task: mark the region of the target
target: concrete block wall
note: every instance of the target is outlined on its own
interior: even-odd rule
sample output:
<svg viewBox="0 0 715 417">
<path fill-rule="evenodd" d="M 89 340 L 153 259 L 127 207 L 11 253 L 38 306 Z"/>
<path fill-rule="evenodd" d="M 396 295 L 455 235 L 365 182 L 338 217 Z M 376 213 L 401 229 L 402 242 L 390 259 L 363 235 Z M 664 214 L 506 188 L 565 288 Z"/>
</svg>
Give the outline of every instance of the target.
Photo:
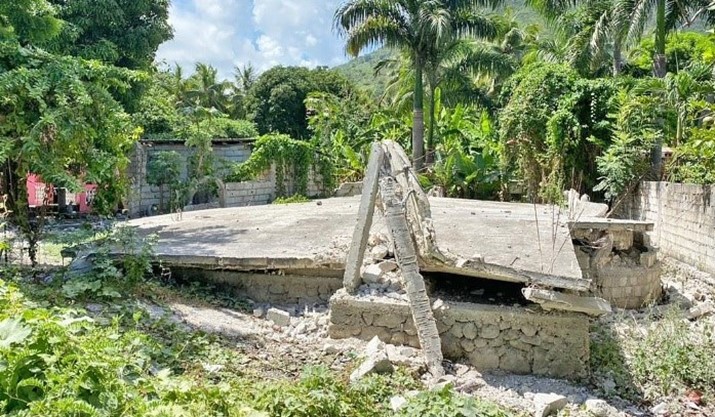
<svg viewBox="0 0 715 417">
<path fill-rule="evenodd" d="M 141 143 L 136 146 L 132 156 L 129 171 L 131 184 L 127 202 L 129 214 L 136 217 L 146 215 L 149 208 L 154 205 L 158 206 L 160 202 L 159 187 L 150 185 L 146 182 L 147 164 L 153 154 L 164 151 L 173 151 L 179 153 L 183 162 L 180 177 L 185 180 L 188 176 L 188 160 L 194 154 L 195 150 L 187 147 L 181 142 L 153 142 L 151 143 Z M 228 172 L 228 168 L 230 164 L 243 162 L 249 158 L 251 151 L 249 142 L 233 142 L 229 143 L 217 143 L 213 144 L 214 160 L 214 168 L 217 176 L 221 177 Z M 164 203 L 167 204 L 170 197 L 168 190 L 165 190 Z"/>
<path fill-rule="evenodd" d="M 628 218 L 653 222 L 656 228 L 650 233 L 653 244 L 659 248 L 662 254 L 691 265 L 711 274 L 715 274 L 715 200 L 715 186 L 659 182 L 643 182 L 635 193 L 625 200 L 621 215 Z"/>
<path fill-rule="evenodd" d="M 589 350 L 589 318 L 581 314 L 533 312 L 524 308 L 447 302 L 445 308 L 434 311 L 445 357 L 457 360 L 462 358 L 481 370 L 502 370 L 513 373 L 546 375 L 556 377 L 582 377 L 588 373 Z M 343 338 L 356 337 L 367 341 L 376 336 L 386 343 L 419 347 L 419 342 L 409 306 L 407 302 L 384 297 L 353 297 L 341 289 L 330 300 L 331 311 L 329 333 L 332 338 Z"/>
<path fill-rule="evenodd" d="M 262 178 L 254 181 L 235 183 L 226 183 L 226 193 L 225 195 L 227 207 L 236 207 L 268 204 L 275 199 L 275 175 L 272 170 Z"/>
<path fill-rule="evenodd" d="M 127 203 L 130 216 L 137 217 L 147 215 L 152 206 L 160 206 L 160 196 L 159 187 L 149 185 L 146 181 L 146 171 L 147 163 L 153 153 L 164 151 L 174 151 L 180 154 L 184 162 L 182 169 L 181 178 L 188 178 L 188 161 L 194 151 L 177 142 L 165 143 L 139 144 L 136 148 L 130 164 L 129 172 L 131 185 Z M 275 169 L 271 170 L 258 180 L 236 183 L 226 183 L 223 198 L 226 207 L 236 207 L 268 204 L 276 198 L 276 180 Z M 217 177 L 221 178 L 229 173 L 229 169 L 232 164 L 244 162 L 250 157 L 251 149 L 249 143 L 235 143 L 217 143 L 213 145 L 214 159 L 214 166 Z M 311 173 L 308 183 L 308 197 L 315 197 L 324 195 L 328 193 L 322 186 L 322 181 L 318 175 Z M 290 195 L 295 191 L 294 181 L 290 177 L 286 182 L 286 189 Z M 209 205 L 187 206 L 184 210 L 194 210 L 213 207 L 216 203 L 209 203 Z M 164 190 L 165 207 L 169 200 L 169 190 Z"/>
</svg>

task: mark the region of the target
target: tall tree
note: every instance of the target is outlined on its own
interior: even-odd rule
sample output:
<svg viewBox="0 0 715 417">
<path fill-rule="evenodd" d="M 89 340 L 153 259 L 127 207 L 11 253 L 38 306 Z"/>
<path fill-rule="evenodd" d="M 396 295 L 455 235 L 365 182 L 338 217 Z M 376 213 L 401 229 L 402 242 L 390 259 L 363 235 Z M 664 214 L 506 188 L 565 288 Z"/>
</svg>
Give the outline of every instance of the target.
<svg viewBox="0 0 715 417">
<path fill-rule="evenodd" d="M 709 0 L 653 0 L 635 0 L 632 6 L 631 16 L 631 22 L 628 33 L 629 39 L 639 39 L 642 35 L 647 24 L 655 18 L 654 36 L 655 40 L 653 58 L 653 75 L 658 78 L 664 78 L 667 72 L 667 62 L 665 50 L 667 37 L 670 32 L 677 30 L 680 26 L 692 24 L 695 18 L 711 21 L 715 18 L 715 11 L 711 10 Z"/>
<path fill-rule="evenodd" d="M 346 97 L 353 89 L 351 83 L 343 76 L 335 71 L 319 68 L 312 70 L 300 67 L 282 67 L 278 66 L 268 70 L 260 75 L 247 93 L 247 109 L 250 117 L 256 124 L 260 134 L 275 132 L 287 134 L 296 139 L 307 139 L 310 135 L 307 119 L 307 111 L 305 102 L 310 92 L 322 92 L 332 94 L 341 98 Z"/>
<path fill-rule="evenodd" d="M 362 50 L 382 45 L 405 51 L 409 56 L 413 67 L 414 77 L 413 106 L 412 160 L 416 168 L 420 169 L 424 161 L 424 80 L 425 72 L 434 60 L 438 51 L 448 40 L 476 34 L 480 36 L 485 22 L 474 13 L 476 7 L 500 3 L 496 0 L 349 0 L 337 9 L 334 17 L 335 27 L 346 37 L 346 51 L 353 56 L 358 56 Z"/>
<path fill-rule="evenodd" d="M 15 0 L 0 2 L 0 41 L 10 40 L 14 40 L 23 45 L 39 43 L 47 41 L 57 36 L 62 27 L 62 21 L 56 17 L 56 11 L 52 5 L 45 0 Z"/>
<path fill-rule="evenodd" d="M 655 40 L 653 58 L 653 75 L 657 78 L 664 78 L 667 73 L 666 42 L 667 37 L 670 32 L 678 29 L 679 25 L 691 25 L 695 16 L 712 22 L 715 18 L 715 11 L 711 10 L 708 0 L 656 0 L 635 0 L 631 15 L 631 23 L 628 34 L 630 39 L 640 38 L 649 20 L 655 15 Z M 662 170 L 662 152 L 663 140 L 661 135 L 655 143 L 652 152 L 651 163 L 654 177 L 659 178 Z"/>
<path fill-rule="evenodd" d="M 48 50 L 65 55 L 72 55 L 90 59 L 98 59 L 106 63 L 131 69 L 150 69 L 159 45 L 172 38 L 172 29 L 168 22 L 170 0 L 50 0 L 57 8 L 59 18 L 67 22 L 58 38 L 48 46 Z"/>
<path fill-rule="evenodd" d="M 225 81 L 219 81 L 218 76 L 218 70 L 212 66 L 202 63 L 196 63 L 195 72 L 187 81 L 188 89 L 185 96 L 194 104 L 209 109 L 213 108 L 222 113 L 226 114 L 230 114 L 230 94 L 231 86 L 229 82 Z"/>
</svg>

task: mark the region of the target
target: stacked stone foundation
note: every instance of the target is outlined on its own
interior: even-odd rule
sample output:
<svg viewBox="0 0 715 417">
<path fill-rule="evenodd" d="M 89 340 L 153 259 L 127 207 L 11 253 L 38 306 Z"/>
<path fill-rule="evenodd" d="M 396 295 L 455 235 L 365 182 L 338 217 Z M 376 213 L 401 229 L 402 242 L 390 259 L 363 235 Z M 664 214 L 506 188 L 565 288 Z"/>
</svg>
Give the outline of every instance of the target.
<svg viewBox="0 0 715 417">
<path fill-rule="evenodd" d="M 445 357 L 455 360 L 463 360 L 482 370 L 500 370 L 513 373 L 573 378 L 585 376 L 588 372 L 589 348 L 589 317 L 580 314 L 544 312 L 537 307 L 518 307 L 446 302 L 442 308 L 435 310 L 435 315 L 442 342 L 442 349 Z M 361 297 L 351 296 L 341 290 L 330 299 L 331 312 L 329 332 L 330 336 L 337 339 L 353 337 L 368 340 L 376 336 L 386 343 L 419 347 L 419 341 L 407 301 L 383 297 Z"/>
</svg>

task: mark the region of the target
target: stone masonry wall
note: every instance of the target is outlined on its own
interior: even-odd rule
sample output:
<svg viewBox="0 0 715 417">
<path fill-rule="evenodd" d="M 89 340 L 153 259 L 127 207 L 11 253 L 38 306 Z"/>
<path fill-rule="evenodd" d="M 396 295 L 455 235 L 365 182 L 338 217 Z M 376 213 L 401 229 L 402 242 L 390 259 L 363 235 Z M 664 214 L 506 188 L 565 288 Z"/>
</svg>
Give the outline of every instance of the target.
<svg viewBox="0 0 715 417">
<path fill-rule="evenodd" d="M 651 221 L 656 225 L 651 237 L 654 245 L 658 246 L 662 254 L 694 266 L 705 272 L 715 274 L 715 203 L 712 198 L 715 194 L 715 186 L 709 186 L 661 182 L 643 182 L 638 189 L 625 203 L 621 212 L 622 216 L 633 219 Z"/>
<path fill-rule="evenodd" d="M 434 311 L 442 341 L 442 349 L 445 357 L 453 359 L 464 359 L 481 370 L 500 370 L 523 374 L 536 374 L 557 377 L 579 377 L 587 374 L 589 355 L 589 318 L 579 314 L 533 312 L 524 308 L 460 303 L 445 303 L 446 307 Z M 332 297 L 330 302 L 331 312 L 329 332 L 332 338 L 356 337 L 367 341 L 377 335 L 385 343 L 420 347 L 416 331 L 407 302 L 384 297 L 354 298 L 342 290 Z"/>
<path fill-rule="evenodd" d="M 324 303 L 328 301 L 332 294 L 342 287 L 342 277 L 301 276 L 297 275 L 273 275 L 262 273 L 248 273 L 232 271 L 223 271 L 182 268 L 171 268 L 172 276 L 180 281 L 203 281 L 225 286 L 226 289 L 241 297 L 246 297 L 260 303 L 285 304 L 303 304 Z"/>
</svg>

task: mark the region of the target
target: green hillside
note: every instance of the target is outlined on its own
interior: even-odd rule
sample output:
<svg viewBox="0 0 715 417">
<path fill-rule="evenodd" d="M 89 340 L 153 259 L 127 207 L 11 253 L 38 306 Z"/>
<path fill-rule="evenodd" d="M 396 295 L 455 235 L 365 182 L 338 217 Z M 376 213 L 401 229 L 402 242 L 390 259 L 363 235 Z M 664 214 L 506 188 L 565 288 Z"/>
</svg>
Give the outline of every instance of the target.
<svg viewBox="0 0 715 417">
<path fill-rule="evenodd" d="M 389 82 L 390 77 L 385 70 L 376 76 L 374 68 L 377 64 L 384 60 L 396 57 L 397 53 L 389 48 L 383 48 L 373 52 L 363 55 L 337 67 L 335 69 L 352 81 L 355 85 L 366 90 L 376 97 L 380 96 Z"/>
</svg>

